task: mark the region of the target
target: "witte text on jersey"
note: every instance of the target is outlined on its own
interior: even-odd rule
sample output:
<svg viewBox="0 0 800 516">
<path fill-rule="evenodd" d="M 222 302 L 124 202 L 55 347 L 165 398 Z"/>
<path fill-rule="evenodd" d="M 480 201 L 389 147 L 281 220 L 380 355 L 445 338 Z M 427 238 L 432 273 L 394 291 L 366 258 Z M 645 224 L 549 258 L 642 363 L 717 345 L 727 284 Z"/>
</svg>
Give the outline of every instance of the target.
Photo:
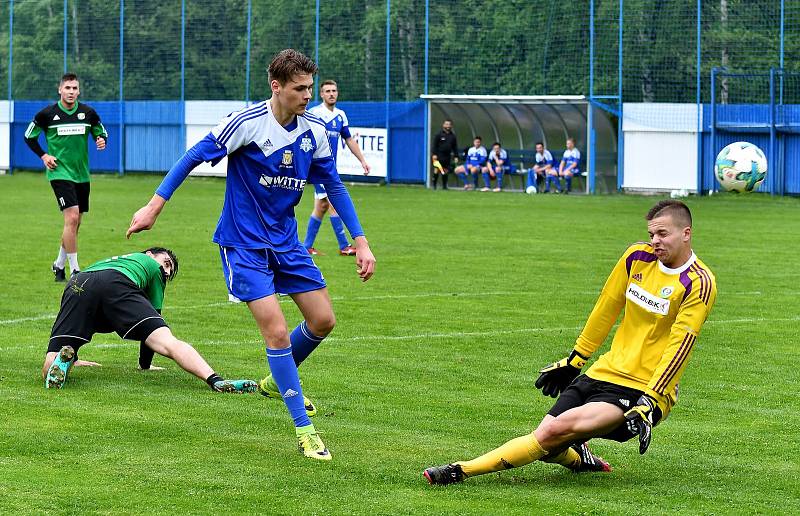
<svg viewBox="0 0 800 516">
<path fill-rule="evenodd" d="M 267 188 L 281 188 L 294 191 L 303 191 L 307 181 L 305 179 L 301 179 L 284 176 L 270 176 L 262 174 L 258 183 Z"/>
</svg>

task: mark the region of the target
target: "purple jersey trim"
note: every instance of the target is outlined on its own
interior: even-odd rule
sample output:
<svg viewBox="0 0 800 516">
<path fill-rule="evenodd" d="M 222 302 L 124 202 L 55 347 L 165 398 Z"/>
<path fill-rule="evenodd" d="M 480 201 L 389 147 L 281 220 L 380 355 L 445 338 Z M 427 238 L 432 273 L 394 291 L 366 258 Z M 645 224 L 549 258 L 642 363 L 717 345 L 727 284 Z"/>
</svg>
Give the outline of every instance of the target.
<svg viewBox="0 0 800 516">
<path fill-rule="evenodd" d="M 643 250 L 639 250 L 632 253 L 627 257 L 626 262 L 626 268 L 628 276 L 630 276 L 631 269 L 633 261 L 640 261 L 649 263 L 655 261 L 657 258 L 655 254 Z"/>
</svg>

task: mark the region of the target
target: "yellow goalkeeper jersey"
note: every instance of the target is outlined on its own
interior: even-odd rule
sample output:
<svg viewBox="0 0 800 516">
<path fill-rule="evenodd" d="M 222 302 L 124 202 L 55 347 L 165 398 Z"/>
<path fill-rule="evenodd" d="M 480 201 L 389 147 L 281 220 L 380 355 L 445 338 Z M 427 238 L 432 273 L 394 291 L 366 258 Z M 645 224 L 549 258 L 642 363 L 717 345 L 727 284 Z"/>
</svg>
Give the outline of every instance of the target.
<svg viewBox="0 0 800 516">
<path fill-rule="evenodd" d="M 586 372 L 589 377 L 640 390 L 656 399 L 666 414 L 676 401 L 677 385 L 691 355 L 700 331 L 715 301 L 717 292 L 715 278 L 708 267 L 693 254 L 687 263 L 676 269 L 671 269 L 659 262 L 650 243 L 638 243 L 629 247 L 614 267 L 576 343 L 575 349 L 584 356 L 591 356 L 603 343 L 624 306 L 624 317 L 614 336 L 610 350 L 599 358 Z"/>
</svg>

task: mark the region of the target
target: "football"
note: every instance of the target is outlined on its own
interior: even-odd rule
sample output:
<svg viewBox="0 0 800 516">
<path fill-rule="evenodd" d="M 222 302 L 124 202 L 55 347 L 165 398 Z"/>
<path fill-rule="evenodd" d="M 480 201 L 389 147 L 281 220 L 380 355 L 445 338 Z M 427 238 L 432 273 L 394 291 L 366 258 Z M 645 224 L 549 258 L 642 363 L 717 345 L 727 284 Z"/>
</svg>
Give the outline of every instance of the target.
<svg viewBox="0 0 800 516">
<path fill-rule="evenodd" d="M 536 186 L 530 185 L 525 190 L 527 194 L 536 194 L 537 192 Z"/>
<path fill-rule="evenodd" d="M 750 192 L 757 189 L 765 179 L 767 172 L 767 160 L 763 152 L 757 146 L 747 142 L 736 142 L 728 145 L 721 150 L 717 156 L 715 164 L 715 175 L 723 190 L 743 193 Z"/>
</svg>

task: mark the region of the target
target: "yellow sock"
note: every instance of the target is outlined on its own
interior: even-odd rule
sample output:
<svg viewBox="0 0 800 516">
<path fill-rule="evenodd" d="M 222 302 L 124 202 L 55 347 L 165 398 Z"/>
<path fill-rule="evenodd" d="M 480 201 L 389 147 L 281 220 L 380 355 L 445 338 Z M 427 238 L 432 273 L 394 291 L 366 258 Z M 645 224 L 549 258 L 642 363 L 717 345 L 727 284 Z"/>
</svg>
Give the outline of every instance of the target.
<svg viewBox="0 0 800 516">
<path fill-rule="evenodd" d="M 541 458 L 542 462 L 553 463 L 559 464 L 570 469 L 575 469 L 579 467 L 581 463 L 581 458 L 579 453 L 572 448 L 568 448 L 555 456 L 552 456 Z"/>
<path fill-rule="evenodd" d="M 548 453 L 540 445 L 532 433 L 511 440 L 499 447 L 475 459 L 464 462 L 458 462 L 467 477 L 523 466 L 544 457 Z"/>
</svg>

